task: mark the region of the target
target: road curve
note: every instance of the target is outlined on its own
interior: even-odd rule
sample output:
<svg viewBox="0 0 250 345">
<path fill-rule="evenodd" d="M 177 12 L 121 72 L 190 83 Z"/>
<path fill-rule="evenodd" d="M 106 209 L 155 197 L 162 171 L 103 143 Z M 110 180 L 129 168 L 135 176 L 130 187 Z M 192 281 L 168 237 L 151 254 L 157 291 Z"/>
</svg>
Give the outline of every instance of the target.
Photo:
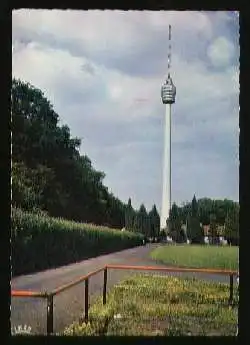
<svg viewBox="0 0 250 345">
<path fill-rule="evenodd" d="M 68 283 L 90 272 L 109 264 L 138 265 L 145 265 L 152 266 L 167 267 L 150 259 L 149 255 L 152 250 L 162 244 L 147 244 L 147 245 L 121 251 L 93 258 L 65 266 L 36 273 L 12 278 L 11 283 L 11 290 L 17 290 L 40 291 L 50 291 L 60 286 Z M 27 325 L 31 327 L 32 334 L 46 334 L 46 309 L 47 307 L 45 299 L 33 298 L 11 297 L 11 327 L 16 327 L 19 325 Z M 83 314 L 84 304 L 84 282 L 65 291 L 54 298 L 54 332 L 60 332 L 68 325 L 79 318 Z M 96 296 L 101 295 L 103 283 L 103 272 L 101 272 L 90 278 L 89 284 L 90 300 L 90 304 L 92 304 Z M 108 273 L 108 279 L 107 288 L 108 290 L 115 284 L 129 275 L 138 274 L 138 271 L 110 270 Z M 163 273 L 169 275 L 195 277 L 202 279 L 220 282 L 228 282 L 230 278 L 223 276 L 199 273 Z"/>
</svg>

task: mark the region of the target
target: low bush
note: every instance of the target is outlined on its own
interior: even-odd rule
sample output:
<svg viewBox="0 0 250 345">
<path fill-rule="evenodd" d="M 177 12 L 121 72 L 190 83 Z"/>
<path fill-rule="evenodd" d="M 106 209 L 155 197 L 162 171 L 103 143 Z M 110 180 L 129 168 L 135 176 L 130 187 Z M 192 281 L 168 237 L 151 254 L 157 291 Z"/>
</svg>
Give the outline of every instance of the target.
<svg viewBox="0 0 250 345">
<path fill-rule="evenodd" d="M 12 265 L 12 275 L 14 276 L 60 266 L 104 254 L 125 249 L 139 245 L 142 245 L 143 235 L 126 231 L 121 232 L 120 230 L 110 229 L 106 227 L 96 226 L 91 224 L 79 223 L 62 219 L 49 217 L 45 214 L 41 213 L 36 214 L 13 208 L 11 216 L 11 245 L 12 253 L 11 257 Z"/>
</svg>

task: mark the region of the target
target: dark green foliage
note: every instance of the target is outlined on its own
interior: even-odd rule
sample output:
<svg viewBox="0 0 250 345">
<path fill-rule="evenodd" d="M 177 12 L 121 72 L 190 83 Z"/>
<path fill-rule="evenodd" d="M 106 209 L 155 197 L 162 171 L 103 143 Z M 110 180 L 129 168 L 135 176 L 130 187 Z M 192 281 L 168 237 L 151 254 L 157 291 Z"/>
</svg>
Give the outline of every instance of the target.
<svg viewBox="0 0 250 345">
<path fill-rule="evenodd" d="M 142 233 L 146 236 L 148 236 L 147 219 L 147 212 L 145 206 L 142 204 L 139 209 L 140 210 L 136 212 L 134 219 L 133 227 L 134 231 L 136 231 Z"/>
<path fill-rule="evenodd" d="M 149 220 L 150 232 L 150 237 L 154 237 L 158 238 L 160 234 L 160 217 L 155 204 L 152 208 L 148 215 Z"/>
<path fill-rule="evenodd" d="M 30 85 L 19 80 L 13 79 L 11 92 L 12 140 L 12 255 L 13 274 L 17 274 L 54 267 L 104 253 L 118 250 L 142 244 L 142 235 L 119 231 L 125 224 L 125 215 L 126 205 L 112 194 L 103 183 L 105 173 L 95 170 L 87 155 L 80 155 L 81 139 L 71 137 L 69 126 L 59 126 L 59 118 L 52 106 L 41 91 Z M 98 225 L 106 225 L 106 227 L 96 228 L 90 223 Z M 135 212 L 131 206 L 132 220 L 129 221 L 131 225 Z M 64 220 L 57 219 L 52 217 L 59 217 Z M 129 226 L 129 230 L 136 230 Z M 22 211 L 28 211 L 33 213 L 27 213 Z"/>
<path fill-rule="evenodd" d="M 182 206 L 178 208 L 179 215 L 183 224 L 189 219 L 189 224 L 194 222 L 190 218 L 191 216 L 197 218 L 196 225 L 195 227 L 198 229 L 198 221 L 203 225 L 209 225 L 212 231 L 213 243 L 217 244 L 219 241 L 219 232 L 221 232 L 221 236 L 225 235 L 228 239 L 229 243 L 239 243 L 239 237 L 237 229 L 238 225 L 237 215 L 237 211 L 239 215 L 239 204 L 231 200 L 226 199 L 222 200 L 213 200 L 208 198 L 204 198 L 196 200 L 194 195 L 193 201 L 182 204 Z M 226 223 L 234 223 L 235 237 L 230 237 L 230 231 L 231 225 L 226 226 L 226 232 L 224 235 L 223 225 Z M 189 227 L 188 231 L 188 235 L 191 236 L 191 228 Z M 221 228 L 219 231 L 219 227 Z M 234 222 L 233 217 L 235 220 Z M 210 233 L 211 236 L 211 230 Z"/>
<path fill-rule="evenodd" d="M 216 218 L 216 223 L 220 225 L 224 225 L 227 213 L 232 211 L 236 206 L 237 208 L 238 203 L 231 200 L 226 199 L 222 200 L 214 200 L 207 198 L 203 198 L 196 200 L 195 195 L 192 202 L 188 202 L 183 204 L 179 209 L 182 221 L 186 223 L 187 216 L 194 212 L 198 217 L 200 222 L 204 225 L 210 225 L 210 214 L 214 214 Z M 192 209 L 193 206 L 193 211 Z"/>
<path fill-rule="evenodd" d="M 199 243 L 204 243 L 204 237 L 202 229 L 198 218 L 190 215 L 187 219 L 187 236 L 189 240 L 190 240 L 192 244 Z"/>
<path fill-rule="evenodd" d="M 125 226 L 126 230 L 132 231 L 133 230 L 134 218 L 135 217 L 134 210 L 132 206 L 131 200 L 129 197 L 128 204 L 126 205 L 125 212 Z"/>
<path fill-rule="evenodd" d="M 166 231 L 163 229 L 161 230 L 160 230 L 159 234 L 159 238 L 161 241 L 166 239 L 167 235 Z"/>
<path fill-rule="evenodd" d="M 218 230 L 218 226 L 216 222 L 216 218 L 215 214 L 212 213 L 210 216 L 210 229 L 211 243 L 214 244 L 219 244 L 219 237 Z"/>
<path fill-rule="evenodd" d="M 160 218 L 159 214 L 155 205 L 154 204 L 150 212 L 147 212 L 147 211 L 144 205 L 142 204 L 139 209 L 138 211 L 132 211 L 133 216 L 132 221 L 133 219 L 133 229 L 131 230 L 136 231 L 142 233 L 147 238 L 156 238 L 159 236 L 160 226 Z"/>
<path fill-rule="evenodd" d="M 204 237 L 202 229 L 200 225 L 199 214 L 199 208 L 195 195 L 194 196 L 192 200 L 189 214 L 187 217 L 187 237 L 190 241 L 193 244 L 197 244 L 204 243 Z"/>
<path fill-rule="evenodd" d="M 179 243 L 186 243 L 188 238 L 187 239 L 187 234 L 185 229 L 184 231 L 183 225 L 182 225 L 179 236 Z"/>
<path fill-rule="evenodd" d="M 194 196 L 192 200 L 191 207 L 191 213 L 192 217 L 197 217 L 198 215 L 198 206 L 197 201 L 195 195 Z"/>
<path fill-rule="evenodd" d="M 26 210 L 31 210 L 35 208 L 39 208 L 41 201 L 41 195 L 35 190 L 33 178 L 32 174 L 32 170 L 28 170 L 23 163 L 12 163 L 12 200 L 13 206 L 19 206 Z"/>
<path fill-rule="evenodd" d="M 136 231 L 142 233 L 147 238 L 158 238 L 160 230 L 160 218 L 159 214 L 155 205 L 154 204 L 150 212 L 147 212 L 147 211 L 144 205 L 142 204 L 139 209 L 138 211 L 133 211 L 133 231 Z"/>
<path fill-rule="evenodd" d="M 112 230 L 104 227 L 97 227 L 93 225 L 68 221 L 62 219 L 49 217 L 42 212 L 37 213 L 25 212 L 19 209 L 13 208 L 11 218 L 12 270 L 13 276 L 37 271 L 68 264 L 81 260 L 100 255 L 128 248 L 142 244 L 143 235 L 126 231 L 122 232 L 116 229 Z"/>
<path fill-rule="evenodd" d="M 173 241 L 179 243 L 184 241 L 181 227 L 182 225 L 181 217 L 180 214 L 179 209 L 175 203 L 174 202 L 171 208 L 168 221 L 169 229 L 168 234 L 172 237 Z"/>
<path fill-rule="evenodd" d="M 56 184 L 55 177 L 53 170 L 42 165 L 38 165 L 35 169 L 28 168 L 25 164 L 21 162 L 17 163 L 13 162 L 12 165 L 12 204 L 16 207 L 20 207 L 25 210 L 43 209 L 47 209 L 47 204 L 49 192 L 49 188 L 50 189 L 54 188 Z"/>
<path fill-rule="evenodd" d="M 232 210 L 232 211 L 227 213 L 225 224 L 225 236 L 229 244 L 234 245 L 239 245 L 239 205 Z"/>
<path fill-rule="evenodd" d="M 80 155 L 79 150 L 81 143 L 80 139 L 71 137 L 69 127 L 64 125 L 60 127 L 58 114 L 54 111 L 52 106 L 41 91 L 30 85 L 19 80 L 13 79 L 12 84 L 11 96 L 12 102 L 11 106 L 12 122 L 12 156 L 13 166 L 12 170 L 13 206 L 29 210 L 40 208 L 47 211 L 49 215 L 77 221 L 90 222 L 100 225 L 105 224 L 110 227 L 121 228 L 125 226 L 125 212 L 126 206 L 104 186 L 103 181 L 105 174 L 94 169 L 89 158 L 85 155 Z"/>
</svg>

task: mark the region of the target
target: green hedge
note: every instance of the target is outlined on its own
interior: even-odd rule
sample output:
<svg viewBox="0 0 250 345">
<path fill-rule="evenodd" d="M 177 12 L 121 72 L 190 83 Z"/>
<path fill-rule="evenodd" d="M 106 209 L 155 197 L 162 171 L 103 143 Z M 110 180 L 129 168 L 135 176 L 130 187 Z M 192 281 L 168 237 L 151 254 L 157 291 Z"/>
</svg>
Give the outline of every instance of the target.
<svg viewBox="0 0 250 345">
<path fill-rule="evenodd" d="M 71 263 L 100 255 L 117 251 L 136 246 L 142 244 L 143 234 L 127 232 L 89 224 L 75 222 L 57 218 L 53 218 L 41 213 L 36 214 L 13 208 L 11 216 L 11 244 L 12 252 L 11 256 L 12 266 L 12 276 L 30 273 Z"/>
</svg>

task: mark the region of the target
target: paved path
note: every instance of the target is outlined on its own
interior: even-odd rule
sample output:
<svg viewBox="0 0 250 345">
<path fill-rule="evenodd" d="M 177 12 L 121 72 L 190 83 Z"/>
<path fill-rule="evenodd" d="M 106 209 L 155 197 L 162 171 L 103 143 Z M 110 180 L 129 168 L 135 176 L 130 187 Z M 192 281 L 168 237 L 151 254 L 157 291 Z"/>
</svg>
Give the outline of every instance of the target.
<svg viewBox="0 0 250 345">
<path fill-rule="evenodd" d="M 167 266 L 157 263 L 148 257 L 152 249 L 162 244 L 147 244 L 146 246 L 142 246 L 106 255 L 101 256 L 73 264 L 33 274 L 16 277 L 11 280 L 11 288 L 15 290 L 48 291 L 67 283 L 101 267 L 107 264 L 146 265 L 165 267 Z M 30 325 L 34 334 L 46 334 L 46 300 L 44 299 L 15 297 L 11 299 L 11 326 L 24 325 Z M 60 294 L 54 298 L 54 332 L 60 332 L 68 325 L 79 318 L 83 314 L 84 304 L 84 282 Z M 103 278 L 103 272 L 101 272 L 90 278 L 89 284 L 90 298 L 90 305 L 97 296 L 102 294 Z M 138 274 L 139 271 L 112 270 L 108 272 L 108 281 L 107 288 L 108 290 L 115 284 L 129 275 Z M 164 273 L 177 276 L 193 276 L 202 279 L 211 280 L 219 282 L 229 282 L 228 277 L 208 274 L 196 273 Z"/>
</svg>

